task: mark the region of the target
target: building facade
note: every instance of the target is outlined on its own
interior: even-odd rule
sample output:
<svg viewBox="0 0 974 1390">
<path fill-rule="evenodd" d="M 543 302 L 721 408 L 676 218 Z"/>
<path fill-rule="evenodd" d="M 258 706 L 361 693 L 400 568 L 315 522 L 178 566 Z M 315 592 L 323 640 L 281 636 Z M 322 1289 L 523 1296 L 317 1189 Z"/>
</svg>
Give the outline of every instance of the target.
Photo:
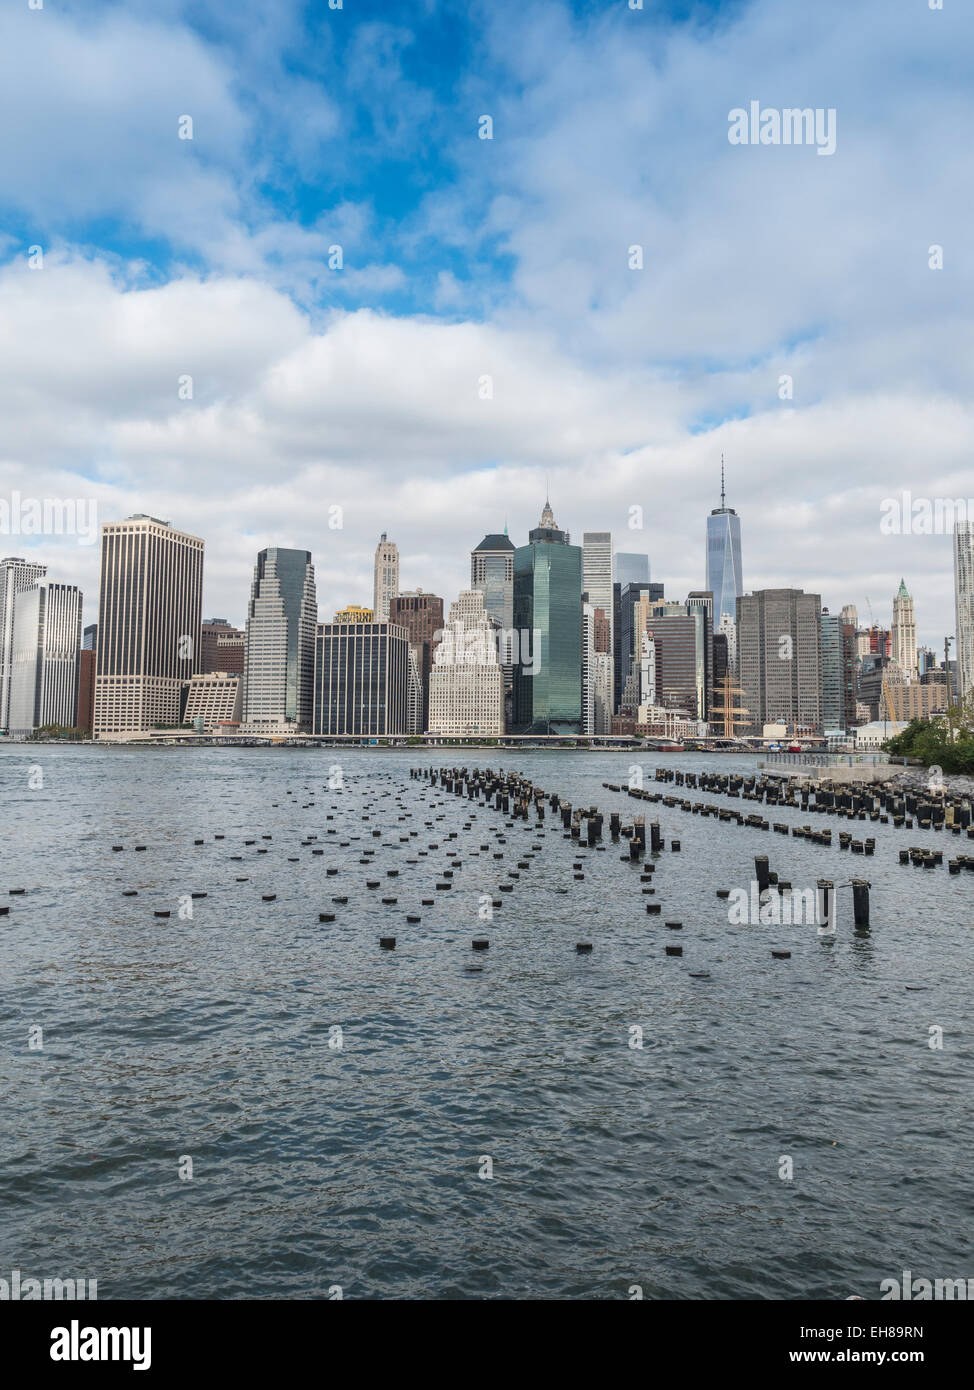
<svg viewBox="0 0 974 1390">
<path fill-rule="evenodd" d="M 282 735 L 294 732 L 306 732 L 311 729 L 314 695 L 315 638 L 317 622 L 317 601 L 312 557 L 309 551 L 271 547 L 258 553 L 246 620 L 243 710 L 243 733 Z"/>
<path fill-rule="evenodd" d="M 891 631 L 891 657 L 911 680 L 918 674 L 917 665 L 917 638 L 913 599 L 906 589 L 905 582 L 902 578 L 899 590 L 893 601 L 893 619 Z"/>
<path fill-rule="evenodd" d="M 416 669 L 416 678 L 419 682 L 418 703 L 414 719 L 416 732 L 423 732 L 427 727 L 429 715 L 429 685 L 435 648 L 443 625 L 444 612 L 442 597 L 418 590 L 397 595 L 390 600 L 389 621 L 407 630 Z"/>
<path fill-rule="evenodd" d="M 723 463 L 722 459 L 721 474 L 721 506 L 712 511 L 707 520 L 706 563 L 706 589 L 713 594 L 713 618 L 716 629 L 721 630 L 721 618 L 726 614 L 736 619 L 736 601 L 743 593 L 740 520 L 734 509 L 725 507 Z"/>
<path fill-rule="evenodd" d="M 409 732 L 409 674 L 410 650 L 407 631 L 394 623 L 332 623 L 318 625 L 315 647 L 313 732 L 318 735 L 337 735 L 349 737 L 406 736 Z"/>
<path fill-rule="evenodd" d="M 463 591 L 449 609 L 449 619 L 435 653 L 430 682 L 429 731 L 431 735 L 496 737 L 504 734 L 504 677 L 499 658 L 497 622 L 486 609 L 485 594 L 480 590 Z"/>
<path fill-rule="evenodd" d="M 569 543 L 568 534 L 557 527 L 547 499 L 538 526 L 529 533 L 529 544 L 516 549 L 514 561 L 514 626 L 519 634 L 519 650 L 513 679 L 513 733 L 580 733 L 582 722 L 582 549 Z"/>
<path fill-rule="evenodd" d="M 183 723 L 193 725 L 202 733 L 214 733 L 222 726 L 240 725 L 242 714 L 243 678 L 239 673 L 224 671 L 196 673 L 188 683 L 184 693 Z"/>
<path fill-rule="evenodd" d="M 17 593 L 44 578 L 48 567 L 17 557 L 8 557 L 0 561 L 0 733 L 9 727 L 9 707 L 11 670 L 13 655 L 13 631 L 14 601 Z"/>
<path fill-rule="evenodd" d="M 101 569 L 93 730 L 95 739 L 141 735 L 156 726 L 178 725 L 183 683 L 191 677 L 199 660 L 204 542 L 200 538 L 175 530 L 169 522 L 138 514 L 123 521 L 102 525 Z"/>
<path fill-rule="evenodd" d="M 399 554 L 397 545 L 387 540 L 387 533 L 382 533 L 374 558 L 374 596 L 373 609 L 375 622 L 386 623 L 389 619 L 390 602 L 399 593 Z"/>
<path fill-rule="evenodd" d="M 213 618 L 201 624 L 201 657 L 199 665 L 199 673 L 223 672 L 244 675 L 245 632 L 234 627 L 224 618 Z"/>
<path fill-rule="evenodd" d="M 82 595 L 78 587 L 43 579 L 29 588 L 20 590 L 15 596 L 9 710 L 9 734 L 22 737 L 48 725 L 75 727 L 77 718 L 80 646 L 82 635 Z"/>
<path fill-rule="evenodd" d="M 514 625 L 514 565 L 515 547 L 509 538 L 506 526 L 504 532 L 488 534 L 471 553 L 471 589 L 483 592 L 485 610 L 501 635 L 500 657 L 506 690 L 510 691 L 513 679 L 513 664 L 510 635 Z"/>
<path fill-rule="evenodd" d="M 822 732 L 822 667 L 821 596 L 796 589 L 765 589 L 737 599 L 738 679 L 751 720 L 747 731 L 760 737 L 765 724 L 781 723 L 792 728 Z"/>
<path fill-rule="evenodd" d="M 956 638 L 957 685 L 960 700 L 965 701 L 974 688 L 974 521 L 955 521 L 953 534 L 954 542 L 954 571 Z"/>
</svg>

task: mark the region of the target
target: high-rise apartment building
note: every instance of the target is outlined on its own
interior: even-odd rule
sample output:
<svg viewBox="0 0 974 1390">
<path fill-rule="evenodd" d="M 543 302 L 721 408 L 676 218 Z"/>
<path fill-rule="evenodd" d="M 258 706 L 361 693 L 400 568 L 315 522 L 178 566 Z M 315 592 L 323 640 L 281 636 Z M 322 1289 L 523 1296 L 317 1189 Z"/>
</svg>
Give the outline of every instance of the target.
<svg viewBox="0 0 974 1390">
<path fill-rule="evenodd" d="M 712 511 L 707 520 L 706 587 L 714 595 L 713 618 L 717 630 L 721 630 L 720 619 L 725 613 L 736 619 L 736 601 L 743 593 L 740 520 L 735 511 L 725 505 L 723 457 L 721 463 L 721 506 Z"/>
<path fill-rule="evenodd" d="M 15 595 L 21 590 L 30 587 L 46 575 L 46 566 L 15 557 L 0 559 L 0 731 L 5 731 L 9 724 L 9 708 L 11 667 L 13 647 L 13 620 Z"/>
<path fill-rule="evenodd" d="M 15 736 L 24 736 L 39 728 L 51 725 L 74 727 L 77 719 L 80 647 L 82 635 L 82 595 L 77 586 L 41 579 L 29 588 L 18 591 L 14 598 L 13 641 L 10 684 L 9 733 Z"/>
<path fill-rule="evenodd" d="M 954 571 L 956 639 L 957 684 L 961 701 L 965 700 L 974 688 L 974 521 L 968 520 L 954 522 Z"/>
<path fill-rule="evenodd" d="M 891 657 L 911 680 L 917 676 L 917 638 L 913 599 L 906 589 L 905 582 L 902 578 L 899 589 L 893 601 L 893 619 L 891 631 Z"/>
<path fill-rule="evenodd" d="M 409 678 L 410 648 L 406 629 L 391 623 L 342 623 L 318 624 L 315 647 L 313 732 L 318 735 L 336 735 L 358 737 L 403 736 L 409 733 Z"/>
<path fill-rule="evenodd" d="M 462 591 L 449 609 L 449 619 L 435 653 L 430 682 L 429 732 L 443 736 L 496 737 L 504 733 L 504 679 L 498 651 L 499 625 L 487 610 L 483 590 Z"/>
<path fill-rule="evenodd" d="M 399 593 L 399 554 L 397 545 L 393 542 L 388 541 L 386 532 L 382 534 L 374 556 L 374 622 L 385 623 L 389 620 L 390 601 Z"/>
<path fill-rule="evenodd" d="M 744 692 L 743 706 L 750 712 L 751 723 L 747 732 L 761 736 L 764 723 L 779 723 L 818 733 L 822 728 L 821 596 L 796 589 L 765 589 L 737 599 L 738 681 Z"/>
<path fill-rule="evenodd" d="M 843 625 L 841 617 L 823 609 L 821 615 L 822 724 L 825 732 L 843 731 L 847 728 L 846 679 L 844 654 Z"/>
<path fill-rule="evenodd" d="M 310 551 L 272 547 L 258 553 L 251 590 L 246 625 L 242 732 L 278 736 L 309 731 L 312 724 L 317 603 L 314 570 Z"/>
<path fill-rule="evenodd" d="M 513 686 L 513 732 L 556 734 L 581 732 L 582 717 L 582 549 L 569 543 L 569 535 L 558 528 L 547 499 L 538 526 L 529 533 L 529 544 L 516 549 L 514 561 L 514 626 L 520 636 Z"/>
<path fill-rule="evenodd" d="M 178 725 L 183 683 L 193 674 L 199 661 L 204 543 L 200 538 L 175 530 L 169 522 L 141 514 L 102 526 L 101 568 L 93 731 L 95 739 L 144 734 L 155 726 Z"/>
</svg>

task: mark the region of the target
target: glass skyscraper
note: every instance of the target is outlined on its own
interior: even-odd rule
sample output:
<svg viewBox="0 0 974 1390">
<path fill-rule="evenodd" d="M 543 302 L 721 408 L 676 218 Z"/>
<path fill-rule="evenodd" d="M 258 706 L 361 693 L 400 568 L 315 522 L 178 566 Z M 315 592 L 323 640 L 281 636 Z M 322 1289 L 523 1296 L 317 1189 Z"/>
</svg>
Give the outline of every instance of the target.
<svg viewBox="0 0 974 1390">
<path fill-rule="evenodd" d="M 721 506 L 712 511 L 707 521 L 706 589 L 713 593 L 713 625 L 715 632 L 720 629 L 722 617 L 726 615 L 736 621 L 736 600 L 743 595 L 740 521 L 734 509 L 725 507 L 723 459 L 721 469 Z"/>
<path fill-rule="evenodd" d="M 271 547 L 258 553 L 247 616 L 245 648 L 244 724 L 250 732 L 309 731 L 312 719 L 317 604 L 312 556 L 308 551 Z"/>
<path fill-rule="evenodd" d="M 514 625 L 520 642 L 514 670 L 513 733 L 577 733 L 582 732 L 582 548 L 570 545 L 567 533 L 558 529 L 547 500 L 538 527 L 529 533 L 529 544 L 514 551 Z"/>
</svg>

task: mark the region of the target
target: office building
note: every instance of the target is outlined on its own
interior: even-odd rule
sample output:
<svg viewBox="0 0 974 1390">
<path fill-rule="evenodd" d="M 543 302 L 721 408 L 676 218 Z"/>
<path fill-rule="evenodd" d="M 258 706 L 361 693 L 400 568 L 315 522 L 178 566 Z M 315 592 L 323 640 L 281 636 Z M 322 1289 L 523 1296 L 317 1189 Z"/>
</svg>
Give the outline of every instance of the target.
<svg viewBox="0 0 974 1390">
<path fill-rule="evenodd" d="M 238 672 L 218 671 L 195 674 L 187 684 L 184 693 L 183 723 L 191 725 L 200 732 L 209 734 L 221 731 L 236 732 L 242 717 L 243 678 Z"/>
<path fill-rule="evenodd" d="M 721 630 L 720 619 L 726 614 L 736 619 L 736 601 L 743 593 L 740 520 L 734 509 L 725 507 L 724 465 L 722 456 L 721 465 L 721 506 L 712 511 L 707 520 L 706 589 L 713 594 L 713 618 L 717 631 Z"/>
<path fill-rule="evenodd" d="M 9 708 L 11 667 L 13 651 L 13 621 L 15 596 L 20 591 L 31 586 L 46 575 L 46 566 L 15 557 L 9 557 L 0 561 L 0 731 L 5 731 L 9 725 Z"/>
<path fill-rule="evenodd" d="M 514 562 L 515 548 L 509 537 L 505 526 L 504 533 L 489 533 L 471 553 L 471 589 L 484 593 L 485 611 L 494 622 L 500 634 L 500 656 L 506 689 L 510 690 L 513 677 L 512 643 L 514 588 Z"/>
<path fill-rule="evenodd" d="M 390 601 L 399 593 L 399 554 L 397 545 L 387 540 L 387 533 L 382 533 L 374 558 L 374 622 L 385 623 L 389 620 Z"/>
<path fill-rule="evenodd" d="M 569 543 L 569 534 L 558 528 L 547 499 L 538 526 L 530 532 L 528 545 L 516 548 L 514 560 L 514 627 L 521 634 L 513 683 L 513 732 L 542 734 L 580 733 L 582 721 L 582 549 Z"/>
<path fill-rule="evenodd" d="M 764 589 L 737 599 L 738 682 L 744 693 L 743 702 L 752 720 L 746 731 L 760 737 L 765 724 L 784 724 L 790 731 L 818 733 L 822 730 L 821 596 L 796 589 Z"/>
<path fill-rule="evenodd" d="M 397 594 L 389 602 L 389 622 L 406 629 L 414 659 L 415 679 L 418 683 L 414 720 L 415 732 L 423 732 L 427 728 L 429 713 L 429 685 L 435 647 L 443 626 L 443 598 L 419 590 Z"/>
<path fill-rule="evenodd" d="M 407 631 L 396 623 L 336 623 L 318 625 L 315 647 L 313 732 L 317 735 L 334 735 L 359 738 L 405 736 L 409 733 L 409 671 L 410 651 Z"/>
<path fill-rule="evenodd" d="M 41 579 L 29 588 L 19 590 L 13 598 L 13 632 L 9 709 L 9 734 L 15 737 L 27 736 L 37 729 L 53 725 L 69 728 L 76 726 L 79 676 L 79 655 L 82 636 L 82 595 L 77 586 Z"/>
<path fill-rule="evenodd" d="M 448 622 L 434 655 L 430 683 L 429 733 L 445 737 L 498 737 L 504 733 L 504 677 L 499 659 L 497 621 L 488 613 L 483 590 L 462 591 L 450 608 Z"/>
<path fill-rule="evenodd" d="M 169 522 L 141 514 L 102 526 L 101 568 L 94 710 L 94 738 L 99 739 L 142 735 L 157 726 L 178 725 L 183 684 L 194 672 L 200 655 L 201 605 L 204 541 L 174 529 Z"/>
<path fill-rule="evenodd" d="M 913 679 L 917 674 L 917 638 L 913 599 L 906 589 L 905 582 L 902 578 L 899 589 L 893 601 L 893 619 L 891 631 L 891 657 L 906 674 L 909 679 Z"/>
<path fill-rule="evenodd" d="M 272 547 L 259 552 L 252 582 L 245 632 L 245 667 L 242 732 L 278 736 L 306 732 L 311 729 L 314 693 L 315 638 L 317 618 L 316 587 L 310 551 Z"/>
<path fill-rule="evenodd" d="M 201 626 L 201 656 L 199 667 L 199 674 L 218 672 L 235 673 L 242 676 L 244 672 L 245 632 L 233 626 L 223 617 L 204 620 Z"/>
</svg>

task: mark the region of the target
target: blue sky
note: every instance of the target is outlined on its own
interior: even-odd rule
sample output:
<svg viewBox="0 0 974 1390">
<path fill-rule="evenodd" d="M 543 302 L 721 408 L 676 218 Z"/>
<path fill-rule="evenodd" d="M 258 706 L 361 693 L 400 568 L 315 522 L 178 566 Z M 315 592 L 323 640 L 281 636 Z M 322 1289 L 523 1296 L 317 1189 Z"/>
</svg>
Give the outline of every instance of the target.
<svg viewBox="0 0 974 1390">
<path fill-rule="evenodd" d="M 905 488 L 926 497 L 974 495 L 970 453 L 971 10 L 951 0 L 936 12 L 923 0 L 739 0 L 729 3 L 587 3 L 393 4 L 136 0 L 115 4 L 58 2 L 0 12 L 4 144 L 0 148 L 1 488 L 41 496 L 95 496 L 103 520 L 144 509 L 207 538 L 207 607 L 241 618 L 257 543 L 308 545 L 315 553 L 322 611 L 369 597 L 371 551 L 382 529 L 400 541 L 404 581 L 453 597 L 466 578 L 468 549 L 508 515 L 515 540 L 535 522 L 547 475 L 558 520 L 573 531 L 612 528 L 620 550 L 643 549 L 675 597 L 702 584 L 704 515 L 713 504 L 720 453 L 727 455 L 730 499 L 742 514 L 746 587 L 788 582 L 886 614 L 902 573 L 915 596 L 921 635 L 933 643 L 952 627 L 950 537 L 882 536 L 881 501 Z M 731 146 L 727 115 L 755 98 L 765 106 L 836 109 L 837 149 Z M 95 555 L 45 537 L 35 548 L 94 600 Z M 626 529 L 632 504 L 644 507 L 644 533 Z M 345 508 L 341 532 L 326 527 L 333 503 Z M 944 246 L 944 270 L 929 269 L 930 245 Z M 40 245 L 44 270 L 27 268 L 28 248 Z M 177 138 L 183 115 L 193 117 L 193 140 Z M 493 140 L 477 138 L 482 116 L 493 119 Z M 192 400 L 176 391 L 191 375 Z"/>
</svg>

